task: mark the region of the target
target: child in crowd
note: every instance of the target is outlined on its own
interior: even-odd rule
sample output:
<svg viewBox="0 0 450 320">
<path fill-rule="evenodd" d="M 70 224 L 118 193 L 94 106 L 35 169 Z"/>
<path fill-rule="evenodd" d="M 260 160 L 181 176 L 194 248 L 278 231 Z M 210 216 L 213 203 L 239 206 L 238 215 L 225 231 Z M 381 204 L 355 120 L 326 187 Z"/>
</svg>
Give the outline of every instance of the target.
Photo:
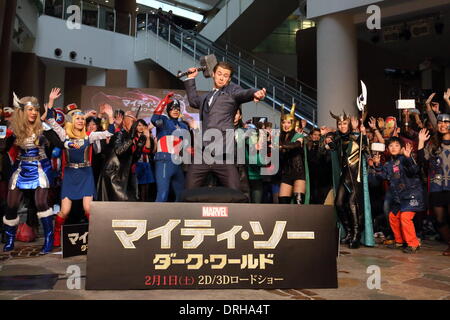
<svg viewBox="0 0 450 320">
<path fill-rule="evenodd" d="M 420 247 L 420 243 L 417 237 L 413 221 L 415 213 L 424 210 L 424 202 L 422 186 L 420 178 L 420 168 L 411 156 L 412 148 L 411 143 L 404 146 L 402 140 L 397 137 L 393 137 L 388 141 L 387 146 L 392 158 L 380 167 L 380 155 L 374 155 L 373 160 L 375 171 L 375 176 L 380 179 L 385 179 L 389 181 L 391 194 L 389 222 L 395 237 L 395 244 L 391 245 L 392 248 L 402 248 L 406 245 L 402 252 L 407 253 L 416 253 Z"/>
</svg>

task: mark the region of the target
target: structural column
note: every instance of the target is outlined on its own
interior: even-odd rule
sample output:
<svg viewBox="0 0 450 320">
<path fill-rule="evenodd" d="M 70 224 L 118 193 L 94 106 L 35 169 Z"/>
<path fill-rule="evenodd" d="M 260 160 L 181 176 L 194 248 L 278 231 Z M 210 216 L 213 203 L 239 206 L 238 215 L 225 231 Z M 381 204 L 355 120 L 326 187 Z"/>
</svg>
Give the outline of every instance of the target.
<svg viewBox="0 0 450 320">
<path fill-rule="evenodd" d="M 135 29 L 136 7 L 136 0 L 123 0 L 119 1 L 115 1 L 116 17 L 116 24 L 117 22 L 116 31 L 128 35 L 130 30 L 130 21 L 131 23 L 131 35 L 134 35 Z M 131 17 L 128 16 L 131 15 Z"/>
<path fill-rule="evenodd" d="M 357 44 L 356 28 L 353 21 L 353 16 L 348 14 L 341 13 L 321 17 L 317 25 L 317 92 L 318 114 L 318 126 L 325 125 L 335 127 L 336 123 L 329 113 L 331 111 L 336 114 L 340 114 L 344 111 L 348 114 L 356 115 L 357 110 L 356 105 L 356 98 L 358 94 Z"/>
<path fill-rule="evenodd" d="M 16 8 L 17 4 L 16 0 L 7 0 L 9 1 L 2 0 L 0 6 L 0 45 L 1 50 L 0 51 L 0 104 L 7 105 L 9 104 L 10 96 L 10 85 L 11 63 L 11 45 L 13 33 L 13 28 L 16 12 Z"/>
</svg>

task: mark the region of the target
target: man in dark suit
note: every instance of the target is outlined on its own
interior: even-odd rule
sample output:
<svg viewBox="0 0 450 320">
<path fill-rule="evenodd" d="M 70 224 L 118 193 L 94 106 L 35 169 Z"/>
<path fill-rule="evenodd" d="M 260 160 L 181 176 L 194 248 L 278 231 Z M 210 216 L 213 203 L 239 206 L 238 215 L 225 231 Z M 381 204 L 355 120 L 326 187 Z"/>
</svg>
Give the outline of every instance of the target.
<svg viewBox="0 0 450 320">
<path fill-rule="evenodd" d="M 236 84 L 231 83 L 233 68 L 228 62 L 220 62 L 215 66 L 213 75 L 214 89 L 205 95 L 199 96 L 196 89 L 195 78 L 198 74 L 197 68 L 190 68 L 189 71 L 192 72 L 184 82 L 190 106 L 199 110 L 200 117 L 203 132 L 209 129 L 217 129 L 222 132 L 222 136 L 225 140 L 226 130 L 234 130 L 234 118 L 237 110 L 241 104 L 253 101 L 257 102 L 265 98 L 266 91 L 265 89 L 260 90 L 250 89 L 245 90 Z M 209 164 L 202 162 L 202 164 L 192 164 L 189 166 L 186 178 L 186 190 L 203 186 L 207 175 L 211 172 L 215 174 L 223 186 L 237 190 L 239 190 L 240 185 L 239 176 L 236 164 L 215 163 Z"/>
</svg>

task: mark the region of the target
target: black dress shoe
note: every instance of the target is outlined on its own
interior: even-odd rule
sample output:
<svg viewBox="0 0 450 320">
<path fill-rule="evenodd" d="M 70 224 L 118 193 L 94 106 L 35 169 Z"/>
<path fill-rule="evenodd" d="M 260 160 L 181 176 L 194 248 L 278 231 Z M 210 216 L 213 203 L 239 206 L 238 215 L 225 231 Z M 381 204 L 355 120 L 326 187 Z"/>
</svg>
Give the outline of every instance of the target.
<svg viewBox="0 0 450 320">
<path fill-rule="evenodd" d="M 349 244 L 351 240 L 352 236 L 348 233 L 347 234 L 344 238 L 343 237 L 340 241 L 341 244 Z"/>
<path fill-rule="evenodd" d="M 351 242 L 350 240 L 349 247 L 351 249 L 358 249 L 360 246 L 360 241 L 358 240 L 352 240 Z"/>
</svg>

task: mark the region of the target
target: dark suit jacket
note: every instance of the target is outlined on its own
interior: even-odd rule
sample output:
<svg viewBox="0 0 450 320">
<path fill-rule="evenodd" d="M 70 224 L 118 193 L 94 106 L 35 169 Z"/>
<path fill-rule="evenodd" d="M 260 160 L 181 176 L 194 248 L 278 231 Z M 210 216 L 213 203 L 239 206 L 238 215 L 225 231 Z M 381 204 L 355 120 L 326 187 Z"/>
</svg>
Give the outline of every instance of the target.
<svg viewBox="0 0 450 320">
<path fill-rule="evenodd" d="M 198 95 L 195 83 L 195 79 L 189 79 L 184 82 L 187 95 L 190 106 L 199 110 L 200 115 L 200 119 L 203 123 L 202 130 L 205 131 L 206 129 L 215 128 L 224 131 L 227 129 L 234 129 L 234 118 L 238 107 L 243 103 L 249 102 L 253 100 L 256 89 L 248 89 L 246 90 L 237 85 L 232 83 L 222 88 L 215 95 L 209 110 L 207 121 L 203 118 L 205 108 L 208 108 L 208 103 L 207 99 L 208 93 L 201 96 Z"/>
</svg>

